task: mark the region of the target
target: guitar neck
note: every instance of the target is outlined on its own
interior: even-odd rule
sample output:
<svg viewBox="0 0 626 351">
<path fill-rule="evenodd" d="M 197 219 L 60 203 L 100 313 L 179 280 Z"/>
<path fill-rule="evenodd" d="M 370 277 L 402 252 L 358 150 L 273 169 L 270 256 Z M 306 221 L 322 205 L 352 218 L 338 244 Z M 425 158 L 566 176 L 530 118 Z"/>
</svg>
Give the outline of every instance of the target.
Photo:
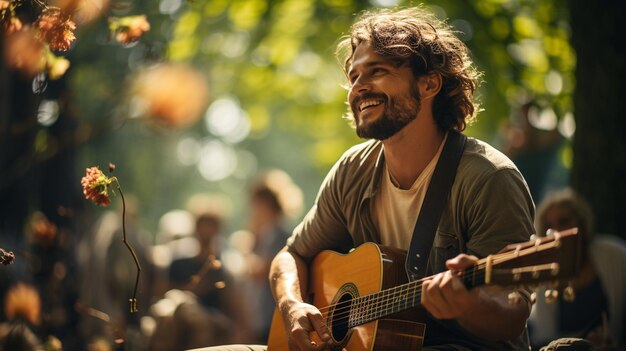
<svg viewBox="0 0 626 351">
<path fill-rule="evenodd" d="M 456 275 L 468 290 L 483 285 L 514 286 L 521 286 L 525 284 L 535 284 L 548 281 L 554 282 L 575 276 L 579 269 L 580 245 L 576 235 L 578 230 L 574 228 L 564 232 L 556 233 L 552 236 L 518 244 L 512 244 L 504 248 L 502 253 L 491 255 L 478 261 L 472 266 Z M 431 278 L 427 277 L 422 279 L 352 299 L 349 309 L 349 326 L 353 327 L 399 312 L 421 305 L 422 282 Z"/>
</svg>

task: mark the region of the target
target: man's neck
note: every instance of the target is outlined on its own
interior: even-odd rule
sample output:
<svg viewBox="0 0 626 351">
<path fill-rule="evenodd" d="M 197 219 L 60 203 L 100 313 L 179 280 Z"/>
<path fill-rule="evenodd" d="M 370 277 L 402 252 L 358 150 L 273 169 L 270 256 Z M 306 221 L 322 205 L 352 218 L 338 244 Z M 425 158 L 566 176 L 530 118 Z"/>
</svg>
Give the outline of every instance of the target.
<svg viewBox="0 0 626 351">
<path fill-rule="evenodd" d="M 383 141 L 385 160 L 389 171 L 392 177 L 397 183 L 396 185 L 402 189 L 409 189 L 436 154 L 446 134 L 440 131 L 434 123 L 429 124 L 421 123 L 416 119 L 410 123 L 398 133 L 390 138 Z"/>
</svg>

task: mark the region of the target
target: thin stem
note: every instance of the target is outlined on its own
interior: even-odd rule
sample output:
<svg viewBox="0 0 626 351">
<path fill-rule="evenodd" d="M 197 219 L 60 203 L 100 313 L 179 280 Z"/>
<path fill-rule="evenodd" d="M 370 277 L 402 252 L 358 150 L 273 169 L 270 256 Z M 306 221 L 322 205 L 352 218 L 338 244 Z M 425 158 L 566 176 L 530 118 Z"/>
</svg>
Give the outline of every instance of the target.
<svg viewBox="0 0 626 351">
<path fill-rule="evenodd" d="M 116 177 L 110 178 L 115 181 L 118 190 L 122 199 L 123 210 L 122 215 L 122 219 L 123 241 L 130 252 L 136 265 L 137 271 L 134 289 L 132 298 L 130 300 L 130 312 L 134 313 L 138 312 L 137 303 L 137 299 L 136 299 L 139 282 L 141 267 L 137 256 L 133 248 L 127 239 L 126 228 L 125 224 L 126 208 L 125 199 L 121 187 L 120 183 Z"/>
</svg>

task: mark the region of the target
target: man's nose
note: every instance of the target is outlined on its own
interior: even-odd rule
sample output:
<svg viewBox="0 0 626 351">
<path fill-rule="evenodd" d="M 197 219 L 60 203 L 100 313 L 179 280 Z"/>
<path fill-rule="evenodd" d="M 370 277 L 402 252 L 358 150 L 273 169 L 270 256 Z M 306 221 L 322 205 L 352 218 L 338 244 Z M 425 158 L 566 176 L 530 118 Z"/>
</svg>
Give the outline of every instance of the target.
<svg viewBox="0 0 626 351">
<path fill-rule="evenodd" d="M 363 79 L 359 78 L 355 80 L 350 89 L 350 94 L 351 100 L 363 93 L 367 92 L 371 90 L 371 88 L 370 84 Z"/>
<path fill-rule="evenodd" d="M 355 92 L 360 93 L 367 91 L 369 91 L 371 87 L 369 82 L 366 78 L 361 76 L 357 78 L 354 82 L 352 86 L 352 90 Z"/>
</svg>

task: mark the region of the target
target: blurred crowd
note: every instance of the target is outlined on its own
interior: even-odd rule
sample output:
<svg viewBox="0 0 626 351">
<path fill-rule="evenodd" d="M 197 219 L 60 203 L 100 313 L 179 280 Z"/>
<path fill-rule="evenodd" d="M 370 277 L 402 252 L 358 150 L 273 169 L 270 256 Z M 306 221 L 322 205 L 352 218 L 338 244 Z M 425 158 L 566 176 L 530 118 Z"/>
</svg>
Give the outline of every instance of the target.
<svg viewBox="0 0 626 351">
<path fill-rule="evenodd" d="M 69 235 L 40 213 L 33 214 L 27 229 L 27 246 L 18 253 L 14 263 L 0 268 L 0 296 L 3 306 L 0 322 L 0 350 L 82 350 L 97 351 L 120 350 L 180 350 L 226 343 L 265 343 L 274 309 L 273 299 L 267 282 L 270 260 L 283 246 L 302 209 L 303 196 L 300 189 L 284 171 L 274 169 L 259 174 L 249 186 L 245 224 L 233 233 L 226 232 L 232 211 L 232 200 L 221 194 L 196 194 L 188 199 L 184 208 L 174 209 L 161 216 L 155 236 L 140 227 L 137 201 L 131 196 L 126 196 L 124 223 L 128 241 L 132 244 L 141 267 L 137 297 L 138 312 L 131 314 L 129 300 L 134 288 L 137 269 L 123 240 L 122 208 L 113 208 L 102 213 L 78 242 L 73 243 Z"/>
</svg>

